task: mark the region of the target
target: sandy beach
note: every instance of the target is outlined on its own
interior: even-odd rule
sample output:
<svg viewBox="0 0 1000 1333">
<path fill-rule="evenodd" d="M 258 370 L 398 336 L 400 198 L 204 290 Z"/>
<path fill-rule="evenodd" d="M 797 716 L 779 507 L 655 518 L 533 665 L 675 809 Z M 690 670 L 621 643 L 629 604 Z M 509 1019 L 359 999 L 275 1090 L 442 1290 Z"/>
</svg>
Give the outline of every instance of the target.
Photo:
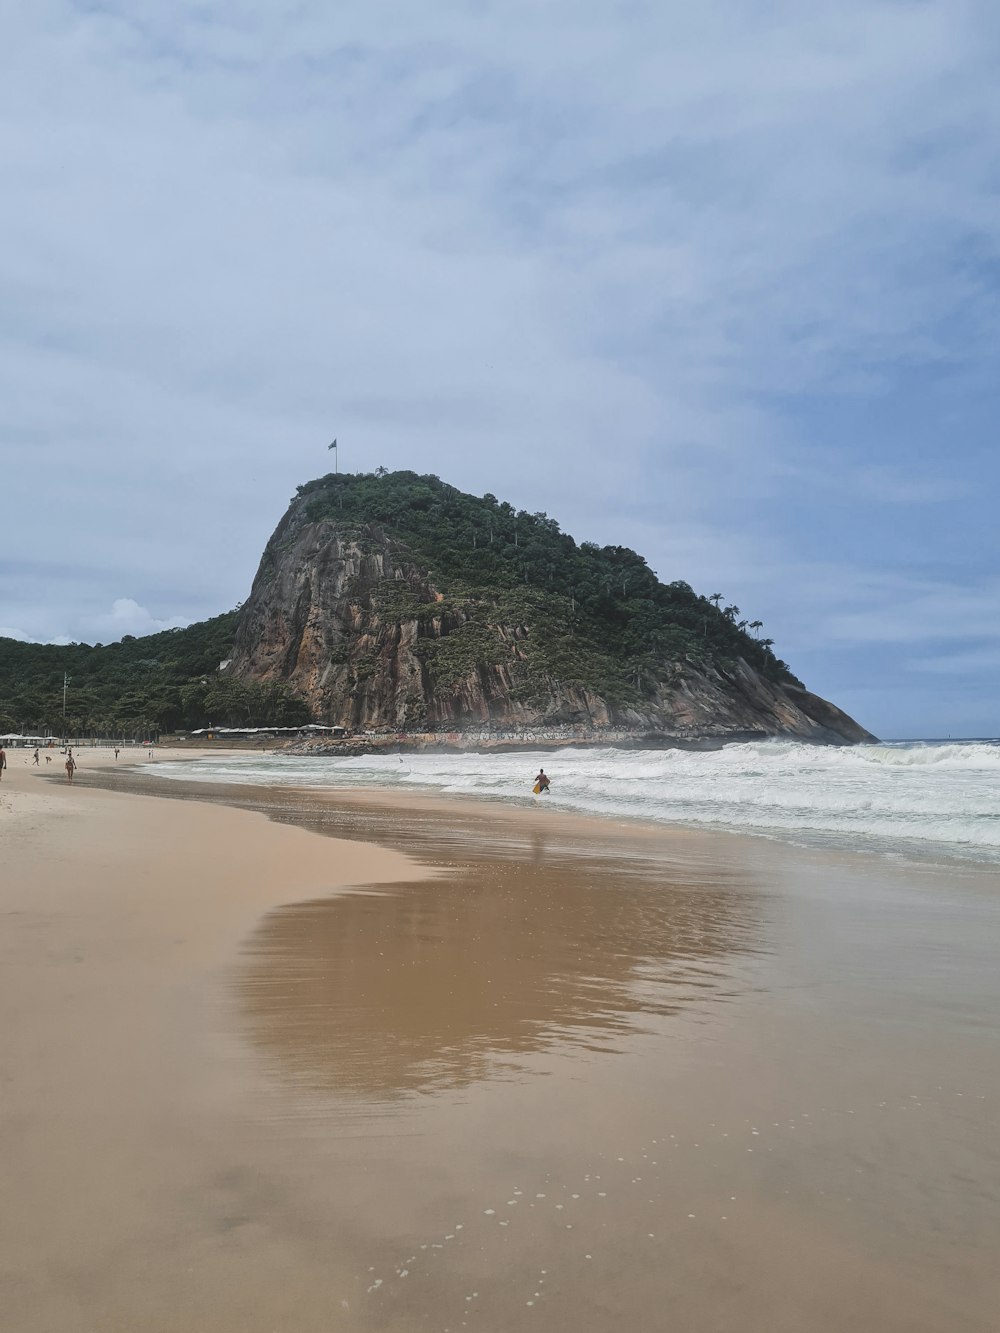
<svg viewBox="0 0 1000 1333">
<path fill-rule="evenodd" d="M 0 790 L 2 836 L 0 1270 L 5 1326 L 17 1333 L 259 1333 L 331 1330 L 738 1330 L 742 1333 L 830 1333 L 848 1328 L 904 1333 L 988 1333 L 1000 1307 L 1000 1063 L 996 1058 L 1000 900 L 996 874 L 968 865 L 942 868 L 800 849 L 750 838 L 674 831 L 429 797 L 197 788 L 113 770 L 112 756 L 84 750 L 77 784 L 54 781 L 14 750 Z"/>
</svg>

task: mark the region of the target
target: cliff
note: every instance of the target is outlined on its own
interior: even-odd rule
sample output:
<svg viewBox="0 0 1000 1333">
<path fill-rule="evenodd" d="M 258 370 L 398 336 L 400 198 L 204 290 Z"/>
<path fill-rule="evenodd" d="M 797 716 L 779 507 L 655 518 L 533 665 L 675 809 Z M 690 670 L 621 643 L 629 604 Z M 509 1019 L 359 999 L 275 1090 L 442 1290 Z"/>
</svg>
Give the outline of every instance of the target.
<svg viewBox="0 0 1000 1333">
<path fill-rule="evenodd" d="M 230 674 L 241 681 L 284 684 L 307 702 L 317 720 L 356 729 L 437 730 L 579 727 L 589 732 L 613 728 L 677 738 L 776 736 L 839 744 L 874 739 L 837 707 L 809 693 L 771 652 L 769 640 L 757 641 L 726 611 L 681 583 L 662 585 L 633 551 L 578 545 L 547 516 L 522 514 L 488 496 L 478 500 L 430 478 L 398 473 L 374 477 L 328 477 L 302 488 L 267 545 L 249 598 L 239 615 Z"/>
</svg>

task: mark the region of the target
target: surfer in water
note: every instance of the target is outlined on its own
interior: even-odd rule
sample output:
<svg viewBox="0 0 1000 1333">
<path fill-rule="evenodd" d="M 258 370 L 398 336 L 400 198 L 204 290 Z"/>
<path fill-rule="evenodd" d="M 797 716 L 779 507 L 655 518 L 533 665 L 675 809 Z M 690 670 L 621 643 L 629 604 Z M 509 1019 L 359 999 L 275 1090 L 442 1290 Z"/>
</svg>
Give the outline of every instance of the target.
<svg viewBox="0 0 1000 1333">
<path fill-rule="evenodd" d="M 535 781 L 534 790 L 534 794 L 547 794 L 550 786 L 550 780 L 542 768 Z"/>
</svg>

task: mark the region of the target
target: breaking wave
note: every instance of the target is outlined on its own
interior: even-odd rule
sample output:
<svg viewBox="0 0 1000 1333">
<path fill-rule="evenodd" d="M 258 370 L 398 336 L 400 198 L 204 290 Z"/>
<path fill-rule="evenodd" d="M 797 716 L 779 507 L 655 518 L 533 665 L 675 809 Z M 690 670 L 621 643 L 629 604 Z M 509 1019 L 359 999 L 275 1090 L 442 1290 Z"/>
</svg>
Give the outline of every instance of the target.
<svg viewBox="0 0 1000 1333">
<path fill-rule="evenodd" d="M 951 742 L 906 742 L 837 748 L 773 741 L 729 745 L 718 751 L 568 749 L 555 752 L 382 754 L 348 758 L 236 754 L 155 767 L 161 776 L 222 782 L 333 789 L 347 787 L 412 788 L 520 802 L 526 800 L 537 768 L 544 764 L 552 779 L 551 806 L 597 815 L 760 834 L 792 841 L 930 856 L 959 856 L 1000 863 L 1000 740 Z"/>
</svg>

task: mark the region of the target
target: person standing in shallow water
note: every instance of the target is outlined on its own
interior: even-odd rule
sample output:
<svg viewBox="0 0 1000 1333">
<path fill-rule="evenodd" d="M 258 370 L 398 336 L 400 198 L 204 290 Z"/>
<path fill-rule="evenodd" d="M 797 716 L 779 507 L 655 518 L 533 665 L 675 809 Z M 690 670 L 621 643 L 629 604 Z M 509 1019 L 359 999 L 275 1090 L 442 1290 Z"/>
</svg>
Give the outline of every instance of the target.
<svg viewBox="0 0 1000 1333">
<path fill-rule="evenodd" d="M 544 769 L 541 769 L 535 781 L 535 786 L 540 795 L 548 792 L 550 785 L 550 781 L 547 775 L 545 774 Z"/>
<path fill-rule="evenodd" d="M 76 766 L 76 762 L 73 757 L 71 749 L 66 761 L 65 767 L 68 780 L 72 784 Z"/>
</svg>

